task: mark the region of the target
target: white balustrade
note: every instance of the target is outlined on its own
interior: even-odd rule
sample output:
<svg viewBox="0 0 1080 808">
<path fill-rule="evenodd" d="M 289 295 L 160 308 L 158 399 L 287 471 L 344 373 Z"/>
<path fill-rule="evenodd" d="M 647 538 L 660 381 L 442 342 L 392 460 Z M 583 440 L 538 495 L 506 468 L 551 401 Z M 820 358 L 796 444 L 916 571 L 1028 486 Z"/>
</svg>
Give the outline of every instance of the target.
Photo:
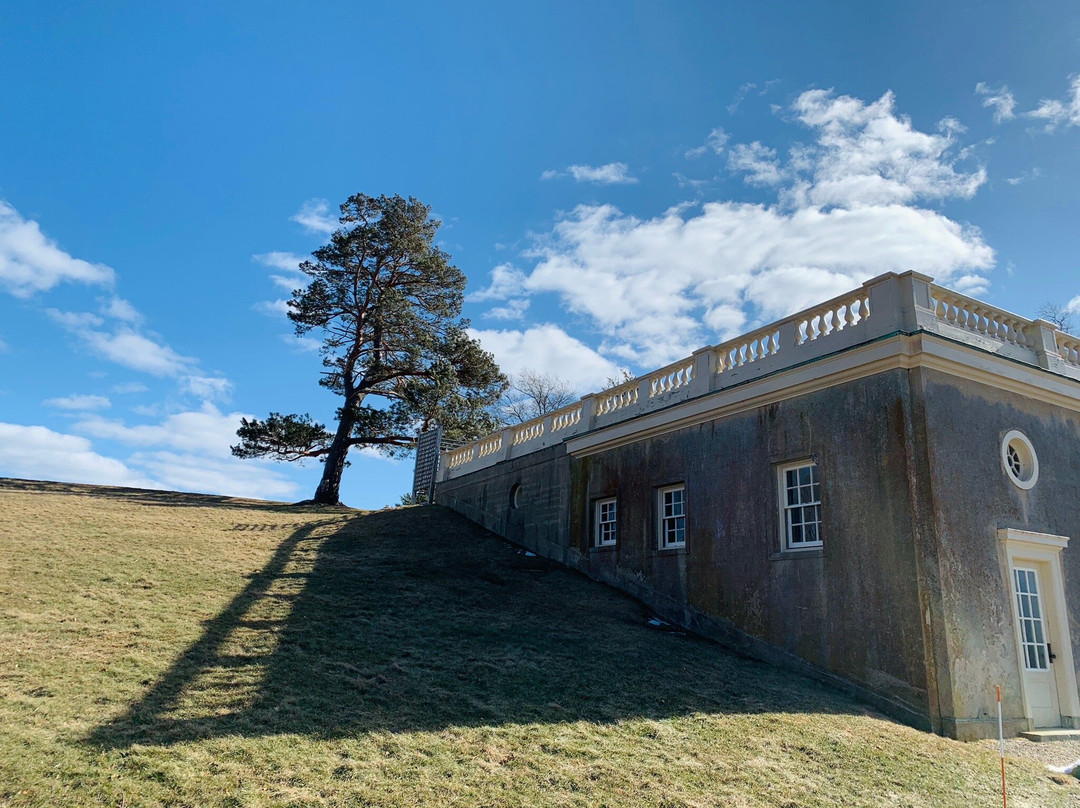
<svg viewBox="0 0 1080 808">
<path fill-rule="evenodd" d="M 673 392 L 688 385 L 692 381 L 694 372 L 694 358 L 690 357 L 667 366 L 649 375 L 649 397 L 653 398 Z"/>
<path fill-rule="evenodd" d="M 571 405 L 552 412 L 549 416 L 551 420 L 551 434 L 569 429 L 576 425 L 580 422 L 582 415 L 582 403 L 579 401 Z"/>
<path fill-rule="evenodd" d="M 544 424 L 542 418 L 537 418 L 523 423 L 516 428 L 514 434 L 513 445 L 516 446 L 540 437 L 544 434 Z"/>
<path fill-rule="evenodd" d="M 639 394 L 638 389 L 639 381 L 635 379 L 600 393 L 596 394 L 596 415 L 601 416 L 613 413 L 637 403 Z"/>
<path fill-rule="evenodd" d="M 485 457 L 499 451 L 502 447 L 502 433 L 498 433 L 483 439 L 478 442 L 478 447 L 476 455 L 479 459 Z"/>
<path fill-rule="evenodd" d="M 767 328 L 722 344 L 716 347 L 715 351 L 717 355 L 717 372 L 722 373 L 777 354 L 780 348 L 779 343 L 779 330 L 774 325 Z"/>
<path fill-rule="evenodd" d="M 446 464 L 446 469 L 455 469 L 473 460 L 477 451 L 478 443 L 474 443 L 452 450 L 449 454 Z"/>
<path fill-rule="evenodd" d="M 461 473 L 547 446 L 581 430 L 588 407 L 588 428 L 592 428 L 594 417 L 603 419 L 603 426 L 642 414 L 647 408 L 637 407 L 641 396 L 660 407 L 680 399 L 665 396 L 691 387 L 706 392 L 724 387 L 716 376 L 765 360 L 795 349 L 792 356 L 762 366 L 762 372 L 789 367 L 830 351 L 829 343 L 818 349 L 810 347 L 831 335 L 841 333 L 871 318 L 870 295 L 885 289 L 886 294 L 875 298 L 875 306 L 882 306 L 883 320 L 876 330 L 852 333 L 847 342 L 877 335 L 884 329 L 889 331 L 899 312 L 889 313 L 885 307 L 906 305 L 896 296 L 903 276 L 886 275 L 853 291 L 745 335 L 599 393 L 548 414 L 444 453 L 444 469 Z M 1046 329 L 1029 320 L 933 284 L 923 277 L 924 288 L 929 287 L 929 306 L 937 320 L 978 335 L 1036 351 L 1036 337 L 1041 335 L 1043 350 L 1054 350 Z M 1058 355 L 1071 368 L 1080 368 L 1080 338 L 1054 331 Z M 738 381 L 748 377 L 738 373 L 734 378 Z"/>
<path fill-rule="evenodd" d="M 1068 364 L 1075 367 L 1080 367 L 1080 339 L 1071 335 L 1060 331 L 1056 333 L 1057 346 L 1059 354 L 1064 361 Z"/>
<path fill-rule="evenodd" d="M 870 317 L 869 299 L 864 290 L 860 290 L 840 297 L 801 313 L 792 318 L 795 322 L 796 345 L 802 345 L 844 330 Z"/>
<path fill-rule="evenodd" d="M 1004 342 L 1033 349 L 1037 346 L 1034 334 L 1035 327 L 1032 322 L 1026 319 L 944 288 L 931 284 L 931 304 L 938 319 L 960 328 Z"/>
</svg>

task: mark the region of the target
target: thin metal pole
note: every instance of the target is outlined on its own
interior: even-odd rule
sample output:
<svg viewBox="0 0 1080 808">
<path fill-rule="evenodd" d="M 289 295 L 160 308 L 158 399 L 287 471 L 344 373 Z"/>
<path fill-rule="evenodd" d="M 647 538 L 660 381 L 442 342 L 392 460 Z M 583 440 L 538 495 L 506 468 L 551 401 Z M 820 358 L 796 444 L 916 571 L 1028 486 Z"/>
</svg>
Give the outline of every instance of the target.
<svg viewBox="0 0 1080 808">
<path fill-rule="evenodd" d="M 1001 687 L 997 684 L 997 702 L 999 733 L 999 752 L 1001 768 L 1001 780 L 1003 803 L 1003 808 L 1007 808 L 1006 780 L 1005 771 L 1005 750 L 1003 732 L 1002 705 L 1001 696 Z"/>
</svg>

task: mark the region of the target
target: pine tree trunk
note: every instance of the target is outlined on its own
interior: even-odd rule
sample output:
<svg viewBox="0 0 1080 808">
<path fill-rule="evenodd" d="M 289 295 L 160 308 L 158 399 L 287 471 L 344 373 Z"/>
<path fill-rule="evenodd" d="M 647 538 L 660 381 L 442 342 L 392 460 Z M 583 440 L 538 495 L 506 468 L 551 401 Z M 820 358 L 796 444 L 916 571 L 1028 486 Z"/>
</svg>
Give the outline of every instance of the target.
<svg viewBox="0 0 1080 808">
<path fill-rule="evenodd" d="M 350 446 L 349 441 L 355 421 L 352 417 L 343 416 L 339 422 L 334 439 L 325 458 L 323 474 L 312 501 L 322 504 L 335 505 L 340 504 L 340 498 L 339 489 L 347 455 Z"/>
</svg>

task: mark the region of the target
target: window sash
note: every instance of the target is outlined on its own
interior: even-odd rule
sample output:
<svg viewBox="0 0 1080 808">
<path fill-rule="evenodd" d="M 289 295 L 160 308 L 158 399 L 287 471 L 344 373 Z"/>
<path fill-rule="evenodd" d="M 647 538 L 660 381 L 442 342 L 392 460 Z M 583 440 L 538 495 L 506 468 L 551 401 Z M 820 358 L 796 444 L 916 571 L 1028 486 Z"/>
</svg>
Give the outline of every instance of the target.
<svg viewBox="0 0 1080 808">
<path fill-rule="evenodd" d="M 665 549 L 685 546 L 686 522 L 686 511 L 685 486 L 679 486 L 659 490 L 659 549 Z"/>
<path fill-rule="evenodd" d="M 820 479 L 817 464 L 812 462 L 782 467 L 779 474 L 781 489 L 780 496 L 784 546 L 788 551 L 823 546 Z"/>
<path fill-rule="evenodd" d="M 594 546 L 608 546 L 615 545 L 617 541 L 617 499 L 606 499 L 597 501 L 595 505 L 595 523 Z"/>
</svg>

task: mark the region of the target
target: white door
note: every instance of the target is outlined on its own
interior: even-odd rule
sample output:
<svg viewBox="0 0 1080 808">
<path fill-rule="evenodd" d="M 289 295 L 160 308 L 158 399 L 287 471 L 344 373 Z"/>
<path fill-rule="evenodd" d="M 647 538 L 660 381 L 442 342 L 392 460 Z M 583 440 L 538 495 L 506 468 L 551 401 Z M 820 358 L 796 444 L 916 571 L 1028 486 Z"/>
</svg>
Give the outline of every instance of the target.
<svg viewBox="0 0 1080 808">
<path fill-rule="evenodd" d="M 1052 646 L 1049 640 L 1050 630 L 1047 621 L 1040 578 L 1037 568 L 1014 566 L 1013 573 L 1020 644 L 1020 652 L 1023 668 L 1025 698 L 1028 716 L 1033 720 L 1036 727 L 1057 727 L 1061 725 L 1060 711 L 1052 655 Z"/>
</svg>

